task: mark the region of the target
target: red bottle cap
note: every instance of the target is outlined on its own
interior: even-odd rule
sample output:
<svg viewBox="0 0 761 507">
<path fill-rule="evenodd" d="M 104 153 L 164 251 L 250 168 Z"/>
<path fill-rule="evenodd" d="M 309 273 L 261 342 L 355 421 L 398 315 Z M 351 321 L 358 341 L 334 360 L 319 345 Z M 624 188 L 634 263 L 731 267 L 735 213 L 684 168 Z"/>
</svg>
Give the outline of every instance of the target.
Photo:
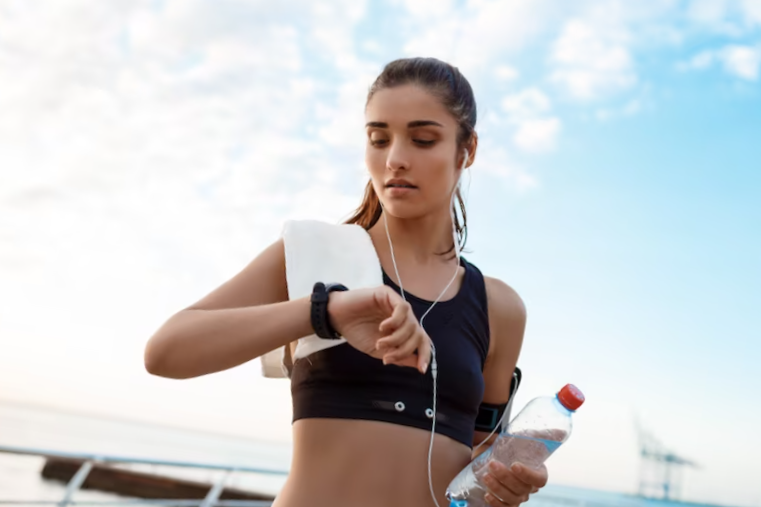
<svg viewBox="0 0 761 507">
<path fill-rule="evenodd" d="M 571 384 L 567 384 L 558 392 L 557 396 L 562 405 L 569 410 L 574 411 L 578 409 L 584 402 L 585 398 L 582 392 L 575 386 Z"/>
</svg>

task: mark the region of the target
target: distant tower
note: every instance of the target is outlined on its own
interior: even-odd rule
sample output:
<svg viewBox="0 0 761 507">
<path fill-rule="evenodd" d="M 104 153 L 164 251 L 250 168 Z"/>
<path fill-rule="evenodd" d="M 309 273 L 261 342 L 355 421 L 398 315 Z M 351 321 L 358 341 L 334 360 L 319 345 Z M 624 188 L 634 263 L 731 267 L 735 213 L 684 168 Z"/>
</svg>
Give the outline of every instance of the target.
<svg viewBox="0 0 761 507">
<path fill-rule="evenodd" d="M 681 484 L 681 472 L 684 467 L 693 467 L 698 468 L 696 464 L 668 450 L 654 437 L 648 432 L 635 420 L 639 440 L 641 461 L 639 488 L 638 494 L 643 497 L 667 500 L 678 500 Z"/>
</svg>

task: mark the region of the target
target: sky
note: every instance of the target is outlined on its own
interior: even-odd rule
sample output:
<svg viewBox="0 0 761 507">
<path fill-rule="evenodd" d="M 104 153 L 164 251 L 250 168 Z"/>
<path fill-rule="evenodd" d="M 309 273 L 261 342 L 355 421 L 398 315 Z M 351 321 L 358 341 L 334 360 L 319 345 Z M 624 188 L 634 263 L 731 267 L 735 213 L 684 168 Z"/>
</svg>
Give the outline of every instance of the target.
<svg viewBox="0 0 761 507">
<path fill-rule="evenodd" d="M 761 283 L 761 1 L 487 0 L 181 1 L 7 0 L 0 3 L 0 399 L 284 442 L 291 440 L 289 382 L 262 378 L 257 360 L 228 371 L 185 381 L 152 378 L 143 368 L 144 343 L 169 316 L 223 283 L 279 236 L 284 220 L 310 218 L 338 222 L 359 204 L 365 182 L 363 108 L 368 87 L 387 61 L 406 56 L 435 56 L 458 66 L 473 85 L 479 109 L 479 151 L 466 183 L 469 231 L 466 258 L 519 291 L 528 309 L 528 325 L 519 364 L 525 375 L 515 407 L 573 382 L 588 398 L 575 417 L 573 436 L 547 463 L 552 483 L 625 492 L 636 492 L 640 468 L 635 418 L 671 450 L 700 465 L 684 472 L 683 499 L 727 505 L 761 506 L 760 371 Z"/>
</svg>

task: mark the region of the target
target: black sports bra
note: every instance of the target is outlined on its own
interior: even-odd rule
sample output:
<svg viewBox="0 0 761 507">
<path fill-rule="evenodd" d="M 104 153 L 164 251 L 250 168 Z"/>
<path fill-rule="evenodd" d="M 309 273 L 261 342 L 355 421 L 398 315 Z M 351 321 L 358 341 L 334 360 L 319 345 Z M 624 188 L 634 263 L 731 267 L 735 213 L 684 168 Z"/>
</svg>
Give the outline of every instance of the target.
<svg viewBox="0 0 761 507">
<path fill-rule="evenodd" d="M 346 343 L 310 354 L 294 363 L 291 378 L 293 421 L 306 418 L 334 418 L 375 420 L 430 430 L 432 422 L 433 381 L 430 366 L 425 376 L 413 368 L 388 365 L 357 350 Z M 472 447 L 476 420 L 484 391 L 483 369 L 489 348 L 490 340 L 485 282 L 482 274 L 474 265 L 461 258 L 465 272 L 461 288 L 452 299 L 439 302 L 426 317 L 424 328 L 435 344 L 438 367 L 437 384 L 437 413 L 436 432 Z M 405 292 L 406 298 L 419 320 L 432 303 Z M 400 293 L 399 287 L 383 272 L 384 283 Z"/>
</svg>

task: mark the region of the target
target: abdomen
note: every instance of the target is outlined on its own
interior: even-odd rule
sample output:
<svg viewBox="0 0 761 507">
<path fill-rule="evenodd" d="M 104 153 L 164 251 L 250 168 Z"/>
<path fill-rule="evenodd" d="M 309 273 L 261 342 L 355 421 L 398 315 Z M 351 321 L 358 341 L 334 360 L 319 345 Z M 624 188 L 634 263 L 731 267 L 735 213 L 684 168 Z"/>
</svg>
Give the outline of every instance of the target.
<svg viewBox="0 0 761 507">
<path fill-rule="evenodd" d="M 314 419 L 297 420 L 293 425 L 294 449 L 291 470 L 287 481 L 275 502 L 274 507 L 328 506 L 333 507 L 384 507 L 391 505 L 398 507 L 435 507 L 430 495 L 427 469 L 430 432 L 416 428 L 375 421 L 343 419 Z M 431 465 L 433 485 L 440 507 L 448 504 L 444 496 L 445 489 L 457 473 L 470 462 L 471 448 L 437 433 L 434 443 Z"/>
</svg>

